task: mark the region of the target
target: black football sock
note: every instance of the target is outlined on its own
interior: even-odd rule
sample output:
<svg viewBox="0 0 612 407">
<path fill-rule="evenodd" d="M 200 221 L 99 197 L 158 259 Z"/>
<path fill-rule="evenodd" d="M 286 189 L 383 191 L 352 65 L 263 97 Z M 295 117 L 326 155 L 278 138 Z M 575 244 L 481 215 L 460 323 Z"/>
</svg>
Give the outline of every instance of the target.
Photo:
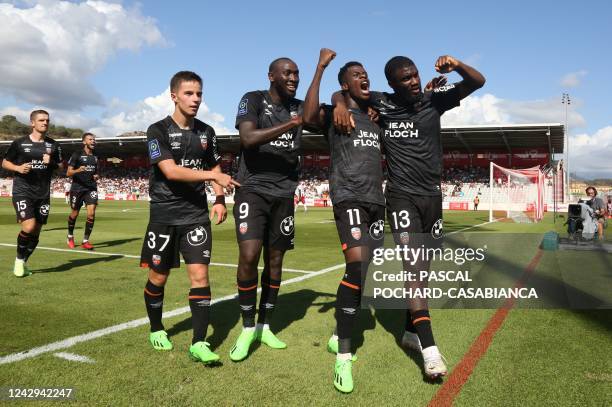
<svg viewBox="0 0 612 407">
<path fill-rule="evenodd" d="M 165 329 L 161 321 L 162 319 L 163 308 L 164 288 L 154 285 L 151 281 L 147 281 L 144 291 L 144 297 L 147 313 L 150 321 L 151 329 L 151 333 Z"/>
<path fill-rule="evenodd" d="M 39 242 L 39 235 L 31 235 L 28 244 L 27 243 L 26 254 L 24 260 L 27 262 L 29 258 L 33 253 L 37 246 Z"/>
<path fill-rule="evenodd" d="M 73 236 L 74 234 L 74 232 L 76 221 L 77 218 L 72 218 L 70 215 L 68 218 L 68 234 L 69 236 Z"/>
<path fill-rule="evenodd" d="M 415 327 L 412 321 L 412 317 L 411 313 L 409 309 L 406 310 L 406 315 L 405 330 L 412 333 L 416 333 L 417 332 Z"/>
<path fill-rule="evenodd" d="M 192 344 L 195 344 L 196 342 L 205 341 L 207 330 L 209 324 L 211 297 L 211 292 L 210 287 L 199 287 L 195 288 L 191 288 L 189 292 L 189 305 L 191 310 L 192 316 L 193 337 Z"/>
<path fill-rule="evenodd" d="M 258 319 L 258 324 L 268 324 L 275 308 L 276 303 L 281 283 L 281 280 L 275 280 L 271 279 L 268 273 L 262 273 L 261 282 L 262 291 L 259 304 Z"/>
<path fill-rule="evenodd" d="M 84 235 L 83 237 L 83 241 L 88 241 L 92 231 L 94 224 L 94 218 L 90 218 L 88 217 L 86 221 Z"/>
<path fill-rule="evenodd" d="M 20 231 L 17 238 L 17 259 L 23 260 L 25 261 L 27 257 L 28 253 L 28 247 L 33 236 L 29 232 Z"/>
<path fill-rule="evenodd" d="M 339 285 L 337 292 L 335 316 L 337 323 L 337 331 L 339 347 L 338 353 L 351 353 L 351 338 L 361 298 L 361 262 L 353 262 L 347 264 L 344 276 Z"/>
<path fill-rule="evenodd" d="M 411 313 L 412 318 L 412 322 L 417 332 L 422 348 L 423 349 L 430 347 L 435 345 L 431 324 L 431 320 L 430 315 L 428 310 L 417 310 Z"/>
<path fill-rule="evenodd" d="M 238 289 L 239 305 L 240 305 L 243 323 L 243 327 L 248 328 L 255 327 L 256 299 L 257 301 L 257 287 L 258 281 L 256 279 L 252 280 L 242 281 L 238 280 Z"/>
</svg>

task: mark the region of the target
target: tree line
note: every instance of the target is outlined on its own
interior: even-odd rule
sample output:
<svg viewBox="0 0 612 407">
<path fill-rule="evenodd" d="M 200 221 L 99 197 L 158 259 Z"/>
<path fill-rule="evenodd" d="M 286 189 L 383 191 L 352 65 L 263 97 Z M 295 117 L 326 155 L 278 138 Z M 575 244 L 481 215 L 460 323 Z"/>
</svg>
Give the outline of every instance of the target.
<svg viewBox="0 0 612 407">
<path fill-rule="evenodd" d="M 32 130 L 30 124 L 26 124 L 19 122 L 15 116 L 9 115 L 4 115 L 0 121 L 0 138 L 5 140 L 14 138 L 17 136 L 21 136 L 30 134 Z M 82 129 L 74 128 L 68 128 L 68 127 L 51 124 L 47 134 L 53 138 L 81 138 L 83 131 Z"/>
</svg>

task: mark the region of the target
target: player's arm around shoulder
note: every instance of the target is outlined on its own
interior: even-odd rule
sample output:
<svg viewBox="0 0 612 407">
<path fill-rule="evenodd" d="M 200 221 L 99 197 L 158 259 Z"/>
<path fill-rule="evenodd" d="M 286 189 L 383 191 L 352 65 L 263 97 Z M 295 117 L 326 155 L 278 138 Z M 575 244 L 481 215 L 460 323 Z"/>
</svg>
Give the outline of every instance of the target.
<svg viewBox="0 0 612 407">
<path fill-rule="evenodd" d="M 258 125 L 259 110 L 263 102 L 263 95 L 259 92 L 249 92 L 243 96 L 240 102 L 236 118 L 236 128 L 239 132 L 241 147 L 247 149 L 253 149 L 274 140 L 286 132 L 294 128 L 302 125 L 302 116 L 299 115 L 291 118 L 289 121 L 265 128 L 259 128 Z"/>
</svg>

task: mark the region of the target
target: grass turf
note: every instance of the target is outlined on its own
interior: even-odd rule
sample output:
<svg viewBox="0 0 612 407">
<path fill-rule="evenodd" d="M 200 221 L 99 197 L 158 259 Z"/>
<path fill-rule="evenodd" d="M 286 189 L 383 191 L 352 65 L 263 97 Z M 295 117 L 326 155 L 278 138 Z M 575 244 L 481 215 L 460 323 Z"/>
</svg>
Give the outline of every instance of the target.
<svg viewBox="0 0 612 407">
<path fill-rule="evenodd" d="M 188 312 L 163 321 L 176 347 L 172 352 L 154 352 L 147 343 L 148 326 L 144 325 L 75 345 L 63 351 L 85 356 L 96 362 L 92 364 L 63 360 L 50 353 L 0 366 L 0 387 L 75 386 L 77 403 L 85 405 L 192 405 L 212 402 L 221 405 L 262 404 L 358 405 L 375 403 L 391 405 L 426 405 L 441 387 L 422 378 L 420 355 L 403 351 L 399 345 L 404 319 L 402 310 L 362 310 L 354 339 L 360 359 L 354 365 L 355 392 L 349 396 L 337 393 L 332 387 L 333 357 L 325 351 L 326 341 L 333 328 L 335 291 L 344 268 L 335 270 L 282 287 L 272 329 L 290 346 L 282 351 L 257 346 L 246 361 L 232 364 L 227 355 L 240 330 L 239 309 L 235 300 L 214 304 L 208 339 L 224 364 L 211 369 L 190 361 L 186 354 L 191 338 L 191 322 Z M 34 276 L 16 280 L 11 273 L 15 247 L 0 246 L 1 263 L 6 272 L 0 274 L 0 305 L 4 335 L 0 336 L 0 357 L 146 316 L 141 295 L 147 274 L 138 267 L 138 259 L 111 255 L 94 255 L 76 250 L 72 252 L 48 251 L 41 247 L 65 248 L 67 206 L 59 200 L 53 202 L 50 219 L 41 236 L 40 247 L 29 262 Z M 611 403 L 612 361 L 609 350 L 612 344 L 612 311 L 606 310 L 589 311 L 513 309 L 457 398 L 456 405 L 605 405 Z M 296 249 L 286 255 L 285 267 L 315 272 L 343 262 L 331 209 L 311 209 L 305 215 L 300 208 L 296 214 Z M 139 255 L 148 215 L 146 202 L 101 202 L 92 238 L 98 252 Z M 431 310 L 437 344 L 448 359 L 451 372 L 496 310 L 488 309 Z M 594 261 L 581 252 L 545 252 L 534 275 L 563 276 L 577 286 L 576 269 L 585 268 L 598 275 L 599 286 L 610 283 L 610 255 L 601 255 Z M 234 264 L 238 256 L 231 215 L 225 224 L 213 227 L 213 262 Z M 173 271 L 166 289 L 164 307 L 166 311 L 186 306 L 189 284 L 183 268 Z M 540 225 L 497 223 L 480 226 L 472 231 L 528 233 L 539 235 L 554 228 L 563 230 L 562 221 L 553 226 L 550 214 Z M 211 266 L 212 299 L 235 293 L 235 268 L 230 266 Z M 487 222 L 487 212 L 444 212 L 446 233 Z M 0 199 L 0 243 L 14 244 L 18 228 L 9 199 Z M 521 254 L 501 251 L 500 259 L 522 270 L 538 248 L 530 241 Z M 285 271 L 283 281 L 305 274 Z M 80 216 L 75 238 L 80 238 L 84 219 Z"/>
</svg>

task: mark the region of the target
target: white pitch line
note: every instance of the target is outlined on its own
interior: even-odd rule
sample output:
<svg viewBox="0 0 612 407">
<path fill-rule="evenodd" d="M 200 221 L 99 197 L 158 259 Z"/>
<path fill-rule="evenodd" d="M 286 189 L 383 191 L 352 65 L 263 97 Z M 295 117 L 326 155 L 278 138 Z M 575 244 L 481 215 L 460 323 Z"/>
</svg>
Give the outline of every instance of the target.
<svg viewBox="0 0 612 407">
<path fill-rule="evenodd" d="M 475 228 L 486 225 L 488 224 L 497 222 L 499 220 L 495 220 L 493 221 L 489 221 L 481 223 L 482 224 L 475 225 L 468 227 L 455 231 L 445 234 L 445 236 L 447 236 L 458 233 Z"/>
<path fill-rule="evenodd" d="M 85 334 L 76 336 L 25 351 L 12 354 L 6 356 L 0 357 L 0 365 L 19 361 L 35 357 L 42 354 L 72 347 L 74 345 L 128 329 L 138 327 L 150 323 L 147 317 L 112 326 Z M 282 282 L 282 286 L 295 283 L 345 267 L 343 263 L 287 280 Z M 190 307 L 187 306 L 163 313 L 163 318 L 168 318 L 184 314 L 190 311 Z M 213 300 L 211 305 L 231 300 L 237 297 L 236 293 Z M 449 233 L 449 235 L 495 222 L 486 222 Z M 49 248 L 53 250 L 74 252 L 73 250 Z M 15 245 L 0 243 L 0 245 L 5 246 L 15 247 Z M 131 257 L 138 258 L 138 256 L 122 255 L 125 257 Z M 101 252 L 88 252 L 99 254 Z M 112 256 L 117 254 L 108 253 Z M 262 290 L 259 287 L 258 291 Z"/>
<path fill-rule="evenodd" d="M 35 357 L 42 354 L 69 348 L 79 343 L 85 342 L 128 329 L 138 327 L 149 323 L 149 319 L 145 317 L 105 328 L 88 333 L 72 337 L 28 350 L 0 357 L 0 365 L 19 361 Z M 296 283 L 345 267 L 344 262 L 315 272 L 286 280 L 282 282 L 283 286 Z M 169 318 L 190 312 L 190 307 L 186 306 L 164 313 L 162 318 Z M 214 300 L 210 303 L 213 305 L 222 302 L 229 301 L 237 297 L 237 294 L 231 294 Z"/>
<path fill-rule="evenodd" d="M 56 357 L 71 361 L 74 361 L 84 363 L 88 363 L 92 364 L 96 362 L 92 359 L 85 356 L 80 355 L 72 353 L 63 352 L 59 352 L 54 354 Z"/>
<path fill-rule="evenodd" d="M 140 256 L 119 253 L 115 253 L 95 251 L 90 251 L 70 249 L 65 249 L 50 247 L 38 246 L 35 250 L 42 250 L 62 252 L 66 252 L 76 254 L 93 255 L 112 256 L 129 258 L 140 259 Z M 303 270 L 297 269 L 287 268 L 283 268 L 283 271 L 307 274 L 311 274 L 316 273 L 313 271 Z M 224 267 L 237 267 L 237 264 L 219 263 L 212 262 L 209 264 L 213 266 Z M 11 247 L 16 247 L 16 244 L 0 243 L 0 246 Z M 184 263 L 183 258 L 179 262 Z M 258 269 L 264 269 L 261 265 Z"/>
</svg>

